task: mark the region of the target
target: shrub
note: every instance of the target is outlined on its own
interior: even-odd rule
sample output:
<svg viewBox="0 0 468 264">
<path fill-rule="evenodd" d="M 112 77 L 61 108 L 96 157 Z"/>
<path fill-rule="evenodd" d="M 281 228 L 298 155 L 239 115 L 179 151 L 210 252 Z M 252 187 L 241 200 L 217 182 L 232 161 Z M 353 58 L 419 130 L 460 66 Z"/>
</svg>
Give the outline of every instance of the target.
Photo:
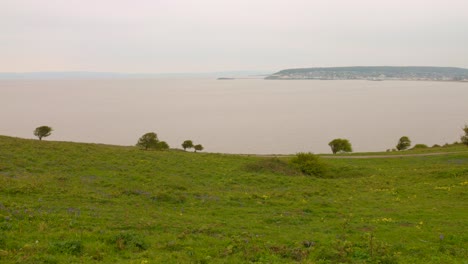
<svg viewBox="0 0 468 264">
<path fill-rule="evenodd" d="M 297 157 L 292 158 L 290 162 L 291 162 L 292 166 L 296 168 L 306 175 L 317 176 L 323 176 L 327 169 L 327 167 L 325 163 L 320 159 L 320 157 L 311 153 L 299 153 L 295 156 Z"/>
<path fill-rule="evenodd" d="M 428 146 L 424 144 L 417 144 L 411 149 L 421 149 L 428 148 Z"/>
</svg>

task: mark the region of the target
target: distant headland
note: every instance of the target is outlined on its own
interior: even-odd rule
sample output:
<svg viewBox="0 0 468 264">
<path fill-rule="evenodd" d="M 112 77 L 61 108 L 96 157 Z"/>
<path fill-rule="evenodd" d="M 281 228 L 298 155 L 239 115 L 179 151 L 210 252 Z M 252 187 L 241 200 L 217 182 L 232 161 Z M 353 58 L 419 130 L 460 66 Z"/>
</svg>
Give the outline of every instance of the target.
<svg viewBox="0 0 468 264">
<path fill-rule="evenodd" d="M 391 80 L 408 80 L 431 81 L 468 81 L 468 69 L 452 67 L 436 67 L 414 66 L 399 67 L 391 66 L 356 66 L 354 67 L 337 67 L 285 69 L 266 77 L 267 80 L 370 80 L 374 81 Z"/>
</svg>

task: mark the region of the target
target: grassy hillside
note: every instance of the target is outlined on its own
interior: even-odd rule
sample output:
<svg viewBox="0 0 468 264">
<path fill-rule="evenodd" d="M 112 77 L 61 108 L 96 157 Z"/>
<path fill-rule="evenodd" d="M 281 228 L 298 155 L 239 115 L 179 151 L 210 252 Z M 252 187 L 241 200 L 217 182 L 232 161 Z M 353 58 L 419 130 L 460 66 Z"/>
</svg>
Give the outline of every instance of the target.
<svg viewBox="0 0 468 264">
<path fill-rule="evenodd" d="M 468 152 L 436 156 L 370 159 L 324 159 L 330 168 L 326 178 L 316 178 L 269 168 L 253 170 L 251 164 L 260 164 L 265 158 L 244 156 L 197 153 L 144 151 L 129 147 L 29 140 L 0 136 L 0 263 L 256 263 L 466 263 L 468 243 Z"/>
</svg>

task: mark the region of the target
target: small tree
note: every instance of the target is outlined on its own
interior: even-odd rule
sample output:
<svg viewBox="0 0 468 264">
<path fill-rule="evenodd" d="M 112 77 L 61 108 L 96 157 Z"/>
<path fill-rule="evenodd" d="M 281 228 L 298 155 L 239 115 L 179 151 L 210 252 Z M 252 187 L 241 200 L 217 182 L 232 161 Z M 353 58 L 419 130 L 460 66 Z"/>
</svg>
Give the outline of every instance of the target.
<svg viewBox="0 0 468 264">
<path fill-rule="evenodd" d="M 46 137 L 51 135 L 51 132 L 54 130 L 50 127 L 48 126 L 39 126 L 41 127 L 37 127 L 34 131 L 34 135 L 38 137 L 40 141 L 44 137 Z"/>
<path fill-rule="evenodd" d="M 397 143 L 396 147 L 399 151 L 408 149 L 411 145 L 411 141 L 410 140 L 407 136 L 404 136 L 400 138 L 398 144 Z"/>
<path fill-rule="evenodd" d="M 182 146 L 184 150 L 184 152 L 187 148 L 189 149 L 194 147 L 194 145 L 192 141 L 193 140 L 185 140 L 182 144 Z"/>
<path fill-rule="evenodd" d="M 202 151 L 204 149 L 202 145 L 200 144 L 198 144 L 194 146 L 194 150 L 195 152 L 200 151 Z"/>
<path fill-rule="evenodd" d="M 339 152 L 352 152 L 352 147 L 350 142 L 346 139 L 342 139 L 338 138 L 331 141 L 328 145 L 330 146 L 333 153 L 334 154 L 338 153 Z"/>
<path fill-rule="evenodd" d="M 151 148 L 157 148 L 158 146 L 159 141 L 157 137 L 157 134 L 153 132 L 149 132 L 140 137 L 136 145 L 139 147 L 143 148 L 146 150 L 147 150 Z"/>
<path fill-rule="evenodd" d="M 466 135 L 461 136 L 461 143 L 466 144 L 464 145 L 468 146 L 468 125 L 464 125 L 466 126 L 463 129 L 463 130 L 465 134 Z"/>
<path fill-rule="evenodd" d="M 169 145 L 164 141 L 159 141 L 161 142 L 158 142 L 156 149 L 161 150 L 165 150 L 169 149 Z"/>
</svg>

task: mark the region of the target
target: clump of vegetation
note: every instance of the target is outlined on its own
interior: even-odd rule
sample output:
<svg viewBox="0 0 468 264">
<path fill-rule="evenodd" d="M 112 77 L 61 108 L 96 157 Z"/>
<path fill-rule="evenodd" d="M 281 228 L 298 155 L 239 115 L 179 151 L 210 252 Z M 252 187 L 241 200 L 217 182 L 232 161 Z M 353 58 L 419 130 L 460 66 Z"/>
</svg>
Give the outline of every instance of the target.
<svg viewBox="0 0 468 264">
<path fill-rule="evenodd" d="M 38 140 L 42 140 L 42 138 L 50 136 L 53 130 L 51 127 L 47 126 L 39 126 L 41 127 L 37 127 L 34 131 L 34 135 L 40 139 Z"/>
<path fill-rule="evenodd" d="M 404 136 L 400 138 L 396 146 L 396 149 L 399 150 L 399 151 L 408 149 L 411 145 L 411 140 L 406 136 Z"/>
<path fill-rule="evenodd" d="M 297 155 L 290 160 L 292 166 L 296 168 L 306 175 L 321 177 L 324 175 L 327 170 L 327 165 L 322 161 L 320 157 L 311 153 L 298 153 Z"/>
<path fill-rule="evenodd" d="M 159 141 L 156 148 L 158 150 L 166 150 L 170 148 L 167 142 L 163 141 Z"/>
<path fill-rule="evenodd" d="M 338 138 L 331 141 L 328 145 L 330 146 L 333 153 L 334 154 L 342 152 L 352 152 L 352 147 L 350 142 L 346 139 L 342 139 Z"/>
<path fill-rule="evenodd" d="M 202 145 L 200 144 L 198 144 L 194 146 L 194 150 L 195 152 L 200 151 L 202 151 L 204 149 Z"/>
<path fill-rule="evenodd" d="M 159 141 L 157 134 L 153 132 L 149 132 L 140 137 L 136 145 L 137 146 L 146 150 L 150 149 L 163 150 L 169 149 L 169 145 L 164 141 Z"/>
<path fill-rule="evenodd" d="M 183 148 L 185 152 L 187 148 L 188 149 L 194 148 L 194 152 L 201 151 L 205 148 L 200 144 L 194 145 L 193 141 L 191 140 L 185 140 L 181 145 Z"/>
<path fill-rule="evenodd" d="M 272 158 L 264 158 L 248 164 L 244 167 L 246 171 L 258 173 L 270 173 L 286 175 L 298 175 L 302 173 L 299 170 L 287 163 L 287 162 L 276 157 Z"/>
<path fill-rule="evenodd" d="M 464 125 L 466 126 L 463 129 L 463 130 L 465 134 L 466 135 L 462 135 L 460 139 L 461 139 L 461 143 L 466 144 L 464 145 L 468 146 L 468 125 Z"/>
<path fill-rule="evenodd" d="M 193 148 L 194 146 L 193 141 L 191 140 L 186 140 L 180 145 L 182 146 L 184 150 Z"/>
<path fill-rule="evenodd" d="M 417 144 L 415 145 L 414 145 L 412 149 L 424 149 L 429 147 L 425 144 Z"/>
</svg>

